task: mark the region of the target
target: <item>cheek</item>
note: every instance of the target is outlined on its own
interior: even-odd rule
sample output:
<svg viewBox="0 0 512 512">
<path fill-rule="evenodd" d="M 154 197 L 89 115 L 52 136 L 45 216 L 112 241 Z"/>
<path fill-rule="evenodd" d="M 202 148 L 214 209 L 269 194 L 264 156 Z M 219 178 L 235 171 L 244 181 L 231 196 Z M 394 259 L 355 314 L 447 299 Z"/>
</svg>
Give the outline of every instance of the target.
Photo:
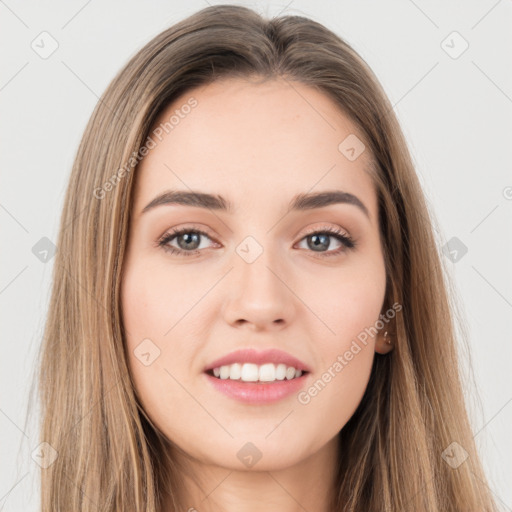
<svg viewBox="0 0 512 512">
<path fill-rule="evenodd" d="M 374 357 L 374 352 L 371 345 L 360 345 L 333 354 L 330 364 L 323 368 L 323 372 L 315 376 L 308 386 L 298 394 L 297 398 L 302 428 L 308 433 L 305 437 L 314 438 L 318 435 L 318 429 L 323 428 L 326 433 L 326 438 L 330 438 L 340 431 L 347 423 L 353 415 L 359 405 L 367 387 Z"/>
<path fill-rule="evenodd" d="M 185 282 L 181 283 L 179 275 L 145 263 L 135 262 L 126 266 L 123 278 L 121 293 L 123 320 L 126 332 L 125 341 L 127 348 L 128 363 L 134 383 L 135 391 L 141 404 L 155 425 L 172 437 L 183 435 L 180 431 L 187 423 L 172 421 L 175 411 L 190 407 L 190 398 L 178 383 L 186 383 L 192 348 L 181 330 L 186 324 L 186 315 L 196 294 L 189 291 L 194 289 Z"/>
<path fill-rule="evenodd" d="M 160 265 L 145 264 L 141 261 L 128 266 L 123 277 L 122 298 L 124 324 L 129 333 L 128 338 L 131 342 L 148 337 L 158 339 L 166 339 L 170 336 L 169 332 L 186 314 L 191 305 L 198 301 L 200 296 L 192 279 L 183 277 L 183 272 L 176 271 L 172 272 Z"/>
<path fill-rule="evenodd" d="M 126 331 L 126 342 L 130 357 L 134 356 L 133 352 L 143 340 L 150 339 L 157 345 L 161 354 L 155 361 L 155 365 L 175 371 L 188 363 L 201 338 L 200 336 L 205 322 L 200 322 L 204 315 L 205 294 L 211 286 L 210 282 L 215 282 L 215 276 L 210 279 L 202 272 L 193 272 L 177 265 L 173 267 L 166 260 L 155 262 L 135 254 L 132 259 L 127 260 L 122 279 L 121 296 L 123 325 Z"/>
<path fill-rule="evenodd" d="M 358 406 L 367 386 L 373 364 L 376 327 L 384 300 L 386 279 L 383 263 L 377 262 L 373 265 L 366 265 L 337 273 L 322 290 L 317 287 L 315 292 L 309 294 L 309 302 L 315 310 L 322 321 L 316 331 L 317 353 L 321 355 L 321 363 L 314 381 L 298 398 L 298 402 L 310 411 L 314 410 L 329 411 L 331 425 L 341 428 L 350 418 Z M 310 422 L 315 423 L 313 416 L 309 414 Z"/>
<path fill-rule="evenodd" d="M 368 311 L 358 311 L 358 316 L 354 317 L 347 302 L 347 309 L 335 323 L 334 317 L 331 321 L 337 334 L 322 337 L 317 350 L 322 353 L 322 363 L 307 387 L 298 394 L 297 400 L 304 416 L 303 427 L 313 434 L 318 427 L 318 422 L 322 421 L 332 435 L 342 429 L 352 416 L 360 403 L 368 384 L 374 359 L 374 340 L 365 329 L 371 319 L 375 321 L 376 317 Z"/>
<path fill-rule="evenodd" d="M 312 281 L 308 287 L 308 302 L 312 307 L 324 324 L 323 328 L 326 354 L 332 354 L 333 350 L 339 351 L 348 348 L 352 339 L 365 332 L 375 326 L 381 312 L 385 294 L 386 278 L 383 262 L 376 262 L 371 265 L 352 266 L 330 274 L 329 279 Z M 369 343 L 374 339 L 369 337 Z"/>
<path fill-rule="evenodd" d="M 384 297 L 384 285 L 379 283 L 369 283 L 365 284 L 362 280 L 352 284 L 347 284 L 342 288 L 343 292 L 331 300 L 336 300 L 336 307 L 332 309 L 329 318 L 336 337 L 345 342 L 354 338 L 375 326 L 382 308 Z"/>
</svg>

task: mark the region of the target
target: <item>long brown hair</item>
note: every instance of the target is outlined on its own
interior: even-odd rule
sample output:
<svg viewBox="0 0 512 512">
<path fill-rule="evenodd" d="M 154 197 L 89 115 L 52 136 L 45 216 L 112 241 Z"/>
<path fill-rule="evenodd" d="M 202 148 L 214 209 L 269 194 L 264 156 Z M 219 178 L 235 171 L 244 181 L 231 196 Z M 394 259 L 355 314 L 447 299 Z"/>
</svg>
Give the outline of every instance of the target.
<svg viewBox="0 0 512 512">
<path fill-rule="evenodd" d="M 339 462 L 336 511 L 496 511 L 486 484 L 469 424 L 459 377 L 454 318 L 448 282 L 433 232 L 434 221 L 427 205 L 402 133 L 388 98 L 364 60 L 342 39 L 318 23 L 299 15 L 266 19 L 246 7 L 226 5 L 207 7 L 162 32 L 142 48 L 115 77 L 98 103 L 87 126 L 72 169 L 62 215 L 54 267 L 52 293 L 38 367 L 41 410 L 40 442 L 47 442 L 59 455 L 41 474 L 41 510 L 106 511 L 131 510 L 161 512 L 164 493 L 170 496 L 176 511 L 180 471 L 175 462 L 172 445 L 151 422 L 137 400 L 126 357 L 120 295 L 123 260 L 126 247 L 135 172 L 151 128 L 161 111 L 179 95 L 220 78 L 237 77 L 260 80 L 279 78 L 309 85 L 329 96 L 360 129 L 374 161 L 370 171 L 378 198 L 380 233 L 383 242 L 388 284 L 384 306 L 399 303 L 403 309 L 393 326 L 395 349 L 388 355 L 376 354 L 368 388 L 357 410 L 339 434 L 343 456 Z M 462 453 L 469 455 L 460 465 L 450 464 L 450 459 L 463 460 Z"/>
</svg>

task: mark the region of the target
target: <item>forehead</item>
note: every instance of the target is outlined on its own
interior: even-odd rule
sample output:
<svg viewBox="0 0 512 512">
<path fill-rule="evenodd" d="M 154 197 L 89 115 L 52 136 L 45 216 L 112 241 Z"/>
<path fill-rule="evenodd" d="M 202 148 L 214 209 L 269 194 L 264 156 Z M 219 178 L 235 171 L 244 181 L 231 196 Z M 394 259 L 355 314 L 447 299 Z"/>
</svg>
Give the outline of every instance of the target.
<svg viewBox="0 0 512 512">
<path fill-rule="evenodd" d="M 372 217 L 375 215 L 376 203 L 372 181 L 366 170 L 371 159 L 367 148 L 355 159 L 350 159 L 343 153 L 344 141 L 358 144 L 356 151 L 361 151 L 363 137 L 359 129 L 337 106 L 328 96 L 310 86 L 281 79 L 258 83 L 242 79 L 225 79 L 187 91 L 175 100 L 162 112 L 150 131 L 154 144 L 137 169 L 136 208 L 139 213 L 156 195 L 168 190 L 198 190 L 227 197 L 237 210 L 245 205 L 267 207 L 271 204 L 286 205 L 292 196 L 302 193 L 338 189 L 357 195 L 366 205 Z"/>
</svg>

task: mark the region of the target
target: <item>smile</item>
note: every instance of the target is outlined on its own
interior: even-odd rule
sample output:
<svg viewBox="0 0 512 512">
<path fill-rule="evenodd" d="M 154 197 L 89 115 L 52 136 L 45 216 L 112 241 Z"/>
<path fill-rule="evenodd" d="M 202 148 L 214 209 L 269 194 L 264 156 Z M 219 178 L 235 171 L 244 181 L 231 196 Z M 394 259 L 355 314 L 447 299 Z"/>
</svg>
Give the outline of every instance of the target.
<svg viewBox="0 0 512 512">
<path fill-rule="evenodd" d="M 281 364 L 266 363 L 261 365 L 250 363 L 234 363 L 234 364 L 217 367 L 210 371 L 213 376 L 221 379 L 240 380 L 244 382 L 271 382 L 289 380 L 300 377 L 303 371 L 294 367 Z"/>
</svg>

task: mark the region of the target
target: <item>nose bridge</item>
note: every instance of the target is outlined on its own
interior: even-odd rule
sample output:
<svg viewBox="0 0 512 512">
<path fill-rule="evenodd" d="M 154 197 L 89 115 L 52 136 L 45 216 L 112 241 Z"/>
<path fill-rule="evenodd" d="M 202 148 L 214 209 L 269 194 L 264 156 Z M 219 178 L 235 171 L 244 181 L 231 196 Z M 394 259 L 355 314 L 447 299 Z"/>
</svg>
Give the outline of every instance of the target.
<svg viewBox="0 0 512 512">
<path fill-rule="evenodd" d="M 225 313 L 229 322 L 234 322 L 244 320 L 250 323 L 259 324 L 271 324 L 278 321 L 282 323 L 290 320 L 293 308 L 294 295 L 291 291 L 291 283 L 287 283 L 288 278 L 280 257 L 278 248 L 266 247 L 253 237 L 248 236 L 236 247 L 233 262 L 234 267 L 231 278 Z M 268 241 L 272 237 L 268 237 L 264 240 Z"/>
</svg>

